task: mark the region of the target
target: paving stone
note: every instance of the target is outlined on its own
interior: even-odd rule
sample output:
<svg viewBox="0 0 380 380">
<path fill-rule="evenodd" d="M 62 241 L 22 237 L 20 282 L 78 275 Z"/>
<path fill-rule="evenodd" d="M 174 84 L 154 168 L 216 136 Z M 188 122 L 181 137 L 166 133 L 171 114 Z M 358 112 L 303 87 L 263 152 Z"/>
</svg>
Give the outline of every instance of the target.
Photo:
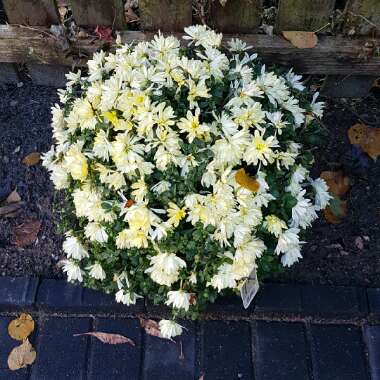
<svg viewBox="0 0 380 380">
<path fill-rule="evenodd" d="M 203 371 L 207 380 L 233 380 L 238 379 L 247 380 L 251 380 L 253 376 L 252 365 L 251 342 L 251 336 L 250 327 L 247 322 L 233 322 L 209 321 L 204 323 L 203 354 Z"/>
<path fill-rule="evenodd" d="M 24 380 L 28 379 L 28 368 L 24 368 L 16 371 L 12 371 L 8 369 L 7 360 L 8 356 L 13 348 L 14 348 L 21 344 L 21 342 L 15 340 L 10 337 L 7 330 L 9 322 L 15 318 L 11 317 L 1 317 L 0 320 L 0 380 Z M 35 331 L 31 337 L 30 336 L 30 340 L 34 345 L 34 338 L 36 333 Z"/>
<path fill-rule="evenodd" d="M 368 296 L 369 310 L 371 313 L 380 315 L 380 288 L 368 288 L 367 291 Z"/>
<path fill-rule="evenodd" d="M 145 335 L 145 356 L 143 362 L 143 380 L 149 380 L 155 379 L 164 380 L 193 380 L 195 376 L 195 360 L 196 356 L 195 349 L 195 327 L 194 323 L 183 321 L 178 322 L 186 328 L 181 336 L 176 338 L 174 343 L 168 340 L 162 339 L 149 335 Z M 183 357 L 181 360 L 181 346 L 180 342 L 182 342 L 182 349 Z"/>
<path fill-rule="evenodd" d="M 364 335 L 367 347 L 368 355 L 369 367 L 370 365 L 371 380 L 380 380 L 380 325 L 376 325 L 372 326 L 365 326 Z"/>
<path fill-rule="evenodd" d="M 360 328 L 349 325 L 313 325 L 311 328 L 312 339 L 311 340 L 311 349 L 313 368 L 313 380 L 368 380 L 362 336 Z"/>
<path fill-rule="evenodd" d="M 88 380 L 97 380 L 101 379 L 110 380 L 126 378 L 129 380 L 134 380 L 139 378 L 140 362 L 142 346 L 140 323 L 137 319 L 112 319 L 100 318 L 94 321 L 94 331 L 99 331 L 109 333 L 114 333 L 123 335 L 133 340 L 135 344 L 134 347 L 128 344 L 112 345 L 104 344 L 95 338 L 91 338 L 89 361 L 89 371 Z"/>
<path fill-rule="evenodd" d="M 353 287 L 325 286 L 320 286 L 306 285 L 302 287 L 302 303 L 304 312 L 308 314 L 321 315 L 351 315 L 366 314 L 368 309 L 365 290 L 361 288 Z"/>
<path fill-rule="evenodd" d="M 304 325 L 300 323 L 285 323 L 258 321 L 256 325 L 254 362 L 255 372 L 255 380 L 309 380 L 306 358 L 306 342 L 304 330 Z"/>
<path fill-rule="evenodd" d="M 30 308 L 34 303 L 39 282 L 38 278 L 26 277 L 0 277 L 0 311 L 5 310 L 7 311 L 18 310 L 26 308 Z"/>
<path fill-rule="evenodd" d="M 144 299 L 138 299 L 135 305 L 128 306 L 121 303 L 116 303 L 114 295 L 106 294 L 103 292 L 87 288 L 83 288 L 82 298 L 81 309 L 88 312 L 89 311 L 112 312 L 130 314 L 143 313 L 145 310 Z"/>
<path fill-rule="evenodd" d="M 298 313 L 302 311 L 301 294 L 301 287 L 292 285 L 272 284 L 264 284 L 255 298 L 255 311 L 266 312 L 291 312 Z"/>
<path fill-rule="evenodd" d="M 41 283 L 38 291 L 36 305 L 40 308 L 47 310 L 60 311 L 67 311 L 80 310 L 82 303 L 82 298 L 83 288 L 80 286 L 73 285 L 64 280 L 44 279 Z"/>
<path fill-rule="evenodd" d="M 37 354 L 37 358 L 31 369 L 31 380 L 79 380 L 86 379 L 87 343 L 89 337 L 83 336 L 74 337 L 73 334 L 91 331 L 91 324 L 89 318 L 65 318 L 53 317 L 41 322 L 40 331 L 36 346 Z"/>
<path fill-rule="evenodd" d="M 231 296 L 221 297 L 217 299 L 215 303 L 208 304 L 205 313 L 210 314 L 218 316 L 222 314 L 232 316 L 247 316 L 253 312 L 253 304 L 252 302 L 248 309 L 244 309 L 241 297 L 234 295 L 236 296 Z"/>
</svg>

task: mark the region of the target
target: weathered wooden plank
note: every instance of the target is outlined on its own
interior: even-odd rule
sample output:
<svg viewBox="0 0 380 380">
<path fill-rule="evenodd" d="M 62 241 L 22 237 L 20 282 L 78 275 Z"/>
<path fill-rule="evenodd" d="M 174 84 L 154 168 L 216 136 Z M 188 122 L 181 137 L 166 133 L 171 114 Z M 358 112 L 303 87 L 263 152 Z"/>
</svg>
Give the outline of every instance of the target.
<svg viewBox="0 0 380 380">
<path fill-rule="evenodd" d="M 348 33 L 353 32 L 357 35 L 364 35 L 369 34 L 377 30 L 377 35 L 380 34 L 380 0 L 348 0 L 346 11 L 346 15 L 345 32 Z"/>
<path fill-rule="evenodd" d="M 351 75 L 353 76 L 348 75 L 344 76 L 328 76 L 324 81 L 323 85 L 321 89 L 321 95 L 331 98 L 357 98 L 367 96 L 372 86 L 375 77 L 371 76 L 361 75 L 363 76 Z"/>
<path fill-rule="evenodd" d="M 343 37 L 321 36 L 317 46 L 312 49 L 298 49 L 294 47 L 287 41 L 280 37 L 274 36 L 248 34 L 232 35 L 224 35 L 225 41 L 236 36 L 253 46 L 253 51 L 258 53 L 261 59 L 268 64 L 276 64 L 294 67 L 297 72 L 308 74 L 365 75 L 377 75 L 380 71 L 380 57 L 371 57 L 363 58 L 363 47 L 367 37 L 348 39 Z M 79 52 L 90 55 L 102 46 L 102 41 L 89 38 L 79 39 L 72 45 L 72 54 L 69 55 L 67 51 L 63 52 L 57 40 L 48 34 L 48 29 L 39 27 L 38 31 L 9 25 L 0 25 L 0 62 L 31 62 L 53 64 L 71 65 L 75 61 L 75 53 Z M 151 40 L 154 34 L 135 31 L 126 31 L 121 33 L 122 40 L 126 43 Z M 174 33 L 183 43 L 182 34 Z M 85 64 L 83 60 L 77 64 Z"/>
<path fill-rule="evenodd" d="M 56 6 L 54 0 L 3 0 L 3 6 L 9 23 L 18 24 L 42 26 L 48 26 L 59 23 L 59 18 Z"/>
<path fill-rule="evenodd" d="M 261 21 L 262 0 L 228 0 L 223 7 L 218 0 L 212 2 L 211 9 L 211 23 L 217 30 L 226 33 L 253 33 L 257 31 Z"/>
<path fill-rule="evenodd" d="M 112 26 L 117 29 L 123 29 L 125 26 L 123 0 L 70 0 L 71 7 L 76 23 L 81 26 L 86 26 L 95 27 L 98 25 Z"/>
<path fill-rule="evenodd" d="M 148 31 L 154 31 L 158 30 L 165 31 L 182 31 L 184 27 L 192 24 L 192 0 L 139 0 L 140 20 L 142 29 Z"/>
<path fill-rule="evenodd" d="M 329 18 L 334 10 L 335 0 L 279 0 L 279 7 L 276 22 L 276 30 L 280 31 L 289 30 L 315 31 L 322 28 L 329 23 Z"/>
</svg>

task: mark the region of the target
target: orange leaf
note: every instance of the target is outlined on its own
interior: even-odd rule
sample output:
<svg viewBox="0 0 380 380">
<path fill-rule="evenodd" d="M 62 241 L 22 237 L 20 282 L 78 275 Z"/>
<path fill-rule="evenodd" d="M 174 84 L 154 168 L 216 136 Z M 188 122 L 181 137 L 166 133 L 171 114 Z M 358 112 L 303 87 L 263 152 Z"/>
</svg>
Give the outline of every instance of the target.
<svg viewBox="0 0 380 380">
<path fill-rule="evenodd" d="M 367 125 L 358 123 L 352 126 L 348 131 L 348 136 L 351 144 L 356 144 L 360 146 L 362 150 L 368 154 L 372 159 L 376 160 L 380 153 L 380 128 L 367 127 Z"/>
<path fill-rule="evenodd" d="M 345 176 L 342 171 L 323 171 L 320 175 L 321 178 L 325 180 L 328 186 L 331 193 L 337 196 L 341 196 L 345 194 L 349 190 L 350 184 L 350 182 L 349 177 Z"/>
<path fill-rule="evenodd" d="M 298 48 L 305 49 L 309 48 L 313 48 L 317 45 L 318 41 L 318 37 L 317 36 L 314 32 L 296 31 L 282 31 L 282 34 L 285 39 L 291 42 L 292 45 Z"/>
<path fill-rule="evenodd" d="M 38 152 L 33 152 L 24 157 L 24 158 L 22 161 L 22 163 L 28 166 L 32 166 L 37 164 L 40 160 L 40 153 Z"/>
<path fill-rule="evenodd" d="M 127 343 L 133 346 L 135 346 L 135 345 L 134 341 L 129 338 L 119 334 L 108 333 L 102 332 L 88 332 L 84 333 L 74 334 L 75 338 L 77 336 L 89 335 L 94 337 L 101 341 L 102 343 L 114 345 L 121 344 L 125 344 Z"/>
<path fill-rule="evenodd" d="M 336 215 L 328 205 L 324 210 L 324 216 L 327 221 L 332 224 L 337 224 L 341 223 L 342 219 L 347 215 L 347 201 L 340 201 L 340 215 Z"/>
<path fill-rule="evenodd" d="M 254 192 L 258 191 L 260 186 L 259 182 L 255 179 L 251 177 L 246 173 L 244 168 L 241 168 L 236 172 L 235 177 L 236 182 L 243 187 Z"/>
<path fill-rule="evenodd" d="M 41 226 L 41 222 L 37 220 L 29 220 L 16 227 L 14 231 L 15 233 L 15 244 L 19 247 L 24 247 L 29 245 L 35 242 L 36 239 Z"/>
</svg>

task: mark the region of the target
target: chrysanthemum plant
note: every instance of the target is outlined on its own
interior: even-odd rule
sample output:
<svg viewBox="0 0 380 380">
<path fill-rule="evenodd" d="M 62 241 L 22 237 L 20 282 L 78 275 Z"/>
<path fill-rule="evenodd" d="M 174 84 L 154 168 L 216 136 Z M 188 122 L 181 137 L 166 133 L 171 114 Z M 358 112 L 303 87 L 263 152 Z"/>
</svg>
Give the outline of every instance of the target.
<svg viewBox="0 0 380 380">
<path fill-rule="evenodd" d="M 272 71 L 247 52 L 251 48 L 239 40 L 231 40 L 222 48 L 222 36 L 203 26 L 192 26 L 185 29 L 186 48 L 182 48 L 177 37 L 158 35 L 150 42 L 125 45 L 118 42 L 115 53 L 96 53 L 88 63 L 86 74 L 69 74 L 66 89 L 58 91 L 62 105 L 52 108 L 54 145 L 43 159 L 56 189 L 64 189 L 67 204 L 62 212 L 66 238 L 62 247 L 67 256 L 62 266 L 68 279 L 115 295 L 117 301 L 130 306 L 141 296 L 172 307 L 173 320 L 160 321 L 162 335 L 167 338 L 180 334 L 183 329 L 174 320 L 179 317 L 196 317 L 204 305 L 229 292 L 239 292 L 249 276 L 257 273 L 259 280 L 283 266 L 290 266 L 301 258 L 302 235 L 330 200 L 324 180 L 310 178 L 309 169 L 313 158 L 309 150 L 320 129 L 318 119 L 322 117 L 323 103 L 316 101 L 317 94 L 311 99 L 299 76 L 291 72 Z"/>
</svg>

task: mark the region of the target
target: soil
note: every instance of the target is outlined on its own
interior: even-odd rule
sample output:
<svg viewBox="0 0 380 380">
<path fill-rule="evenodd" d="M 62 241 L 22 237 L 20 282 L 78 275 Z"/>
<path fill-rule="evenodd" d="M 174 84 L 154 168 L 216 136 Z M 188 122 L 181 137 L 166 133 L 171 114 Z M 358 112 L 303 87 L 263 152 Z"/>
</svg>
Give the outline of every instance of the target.
<svg viewBox="0 0 380 380">
<path fill-rule="evenodd" d="M 312 283 L 342 285 L 354 285 L 380 287 L 380 196 L 380 164 L 362 156 L 359 162 L 356 158 L 357 152 L 350 144 L 347 137 L 347 129 L 360 120 L 371 126 L 379 126 L 380 116 L 380 95 L 373 93 L 366 98 L 357 100 L 328 100 L 324 119 L 324 123 L 329 132 L 327 146 L 315 152 L 316 161 L 314 171 L 316 176 L 323 170 L 342 168 L 351 179 L 351 188 L 347 196 L 348 204 L 348 214 L 341 224 L 335 225 L 329 223 L 322 217 L 315 223 L 303 248 L 303 260 L 269 281 L 293 283 Z M 54 193 L 46 171 L 40 164 L 28 167 L 21 162 L 28 153 L 47 151 L 51 145 L 50 108 L 57 101 L 56 90 L 48 87 L 35 86 L 26 82 L 22 86 L 8 85 L 0 88 L 0 196 L 16 188 L 24 203 L 22 212 L 13 218 L 0 218 L 0 275 L 18 276 L 25 275 L 41 276 L 55 278 L 62 276 L 57 264 L 63 255 L 61 250 L 62 238 L 55 230 L 57 222 L 53 212 Z M 14 228 L 29 219 L 37 219 L 43 223 L 35 244 L 21 249 L 14 244 Z"/>
</svg>

